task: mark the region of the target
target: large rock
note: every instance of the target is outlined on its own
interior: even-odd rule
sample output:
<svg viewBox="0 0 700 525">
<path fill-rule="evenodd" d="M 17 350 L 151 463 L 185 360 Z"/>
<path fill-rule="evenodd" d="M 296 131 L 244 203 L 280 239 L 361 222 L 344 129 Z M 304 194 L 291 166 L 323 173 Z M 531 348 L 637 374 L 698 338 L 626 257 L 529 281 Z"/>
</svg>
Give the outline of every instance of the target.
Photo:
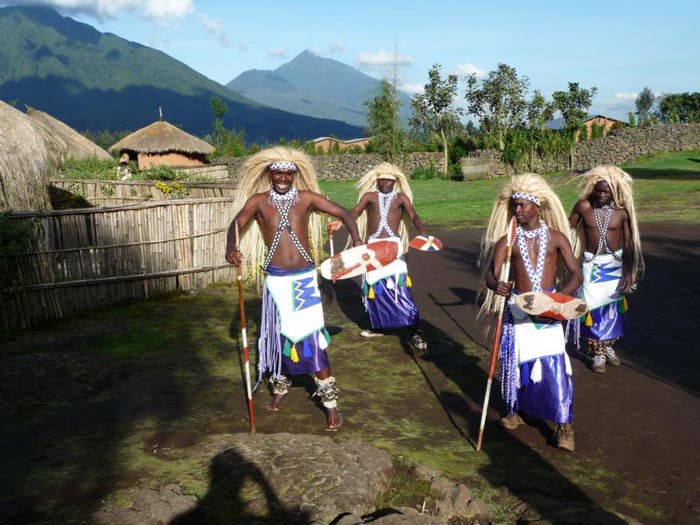
<svg viewBox="0 0 700 525">
<path fill-rule="evenodd" d="M 231 523 L 254 523 L 258 518 L 268 524 L 276 518 L 281 523 L 329 523 L 342 514 L 367 514 L 375 511 L 377 495 L 388 489 L 394 470 L 390 455 L 386 452 L 356 441 L 337 443 L 328 436 L 281 434 L 239 434 L 214 436 L 195 446 L 182 451 L 182 456 L 201 460 L 210 469 L 210 485 L 208 493 L 194 506 L 192 496 L 171 487 L 157 491 L 150 489 L 130 489 L 116 499 L 123 504 L 108 503 L 93 516 L 99 525 L 115 525 L 119 523 L 140 523 L 145 524 L 169 523 L 176 525 L 207 523 L 228 523 L 226 516 L 235 517 Z"/>
</svg>

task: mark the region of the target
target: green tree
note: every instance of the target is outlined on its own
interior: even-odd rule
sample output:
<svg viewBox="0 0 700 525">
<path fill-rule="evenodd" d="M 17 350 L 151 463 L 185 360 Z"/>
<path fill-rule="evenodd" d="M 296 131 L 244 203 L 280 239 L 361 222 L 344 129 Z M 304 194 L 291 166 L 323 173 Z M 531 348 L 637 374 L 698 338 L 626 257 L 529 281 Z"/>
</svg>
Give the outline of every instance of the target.
<svg viewBox="0 0 700 525">
<path fill-rule="evenodd" d="M 222 140 L 226 132 L 223 122 L 223 117 L 228 110 L 228 106 L 217 97 L 212 97 L 210 102 L 214 115 L 213 131 L 212 138 L 214 145 L 217 149 L 221 146 Z"/>
<path fill-rule="evenodd" d="M 467 111 L 480 119 L 482 131 L 498 145 L 499 150 L 504 150 L 509 132 L 513 129 L 523 124 L 527 103 L 525 98 L 529 85 L 529 79 L 525 76 L 519 77 L 515 68 L 501 62 L 495 71 L 491 71 L 486 79 L 479 82 L 474 74 L 467 76 L 467 88 L 465 97 L 468 103 Z"/>
<path fill-rule="evenodd" d="M 369 125 L 367 131 L 370 140 L 368 149 L 381 154 L 384 159 L 394 164 L 403 152 L 404 134 L 401 128 L 399 116 L 400 103 L 395 85 L 386 80 L 381 80 L 374 97 L 364 103 L 368 111 L 367 118 Z"/>
<path fill-rule="evenodd" d="M 679 122 L 683 123 L 696 122 L 700 122 L 700 92 L 689 93 L 685 93 L 665 94 L 660 98 L 658 109 L 658 115 L 660 120 L 665 123 L 674 123 Z"/>
<path fill-rule="evenodd" d="M 568 82 L 568 91 L 557 91 L 553 93 L 552 97 L 555 109 L 560 112 L 565 121 L 564 134 L 570 142 L 569 151 L 570 168 L 574 168 L 575 159 L 574 156 L 574 148 L 576 137 L 588 113 L 593 98 L 597 92 L 597 87 L 592 87 L 589 89 L 579 87 L 578 83 Z"/>
<path fill-rule="evenodd" d="M 644 87 L 636 99 L 635 102 L 638 126 L 642 127 L 650 124 L 651 110 L 655 101 L 655 97 L 652 91 L 648 87 Z"/>
<path fill-rule="evenodd" d="M 549 144 L 544 140 L 548 133 L 546 125 L 548 121 L 552 119 L 555 110 L 553 102 L 548 101 L 544 95 L 539 90 L 535 90 L 532 99 L 526 104 L 527 131 L 528 129 L 527 138 L 528 166 L 530 171 L 535 171 L 534 161 L 537 153 L 546 154 L 551 153 L 548 151 L 544 151 L 544 144 Z"/>
<path fill-rule="evenodd" d="M 414 95 L 411 103 L 412 113 L 410 120 L 411 127 L 418 132 L 423 131 L 429 136 L 439 138 L 443 151 L 443 172 L 446 177 L 449 169 L 449 140 L 452 134 L 459 126 L 459 118 L 464 112 L 460 109 L 453 106 L 457 91 L 457 76 L 453 74 L 448 75 L 445 79 L 441 79 L 441 66 L 436 64 L 428 71 L 429 81 L 424 86 L 424 92 Z"/>
</svg>

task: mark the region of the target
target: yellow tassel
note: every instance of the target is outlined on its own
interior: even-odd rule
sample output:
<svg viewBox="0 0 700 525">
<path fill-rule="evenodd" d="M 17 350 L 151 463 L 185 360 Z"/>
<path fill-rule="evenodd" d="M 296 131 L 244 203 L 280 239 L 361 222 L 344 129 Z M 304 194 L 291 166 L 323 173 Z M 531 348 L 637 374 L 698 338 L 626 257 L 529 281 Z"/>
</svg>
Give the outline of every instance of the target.
<svg viewBox="0 0 700 525">
<path fill-rule="evenodd" d="M 627 312 L 629 308 L 628 303 L 626 297 L 623 297 L 623 312 Z"/>
<path fill-rule="evenodd" d="M 412 282 L 409 275 L 407 273 L 406 278 L 406 286 L 408 287 L 412 287 Z"/>
<path fill-rule="evenodd" d="M 586 317 L 585 322 L 585 326 L 590 327 L 593 325 L 593 321 L 590 312 L 589 312 Z"/>
<path fill-rule="evenodd" d="M 294 344 L 291 349 L 291 358 L 292 362 L 296 363 L 299 362 L 299 359 L 296 348 L 296 344 Z"/>
<path fill-rule="evenodd" d="M 369 299 L 374 299 L 375 297 L 374 287 L 372 285 L 369 289 L 368 296 Z"/>
</svg>

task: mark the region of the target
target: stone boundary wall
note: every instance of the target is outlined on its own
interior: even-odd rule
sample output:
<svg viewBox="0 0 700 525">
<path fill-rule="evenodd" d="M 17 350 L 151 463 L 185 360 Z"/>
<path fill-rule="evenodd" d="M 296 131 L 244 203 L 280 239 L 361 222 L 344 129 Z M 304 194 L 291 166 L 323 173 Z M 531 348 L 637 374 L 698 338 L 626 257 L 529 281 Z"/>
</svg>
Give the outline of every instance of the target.
<svg viewBox="0 0 700 525">
<path fill-rule="evenodd" d="M 587 170 L 597 165 L 606 164 L 618 165 L 630 162 L 641 156 L 667 151 L 700 150 L 700 122 L 690 124 L 675 124 L 646 128 L 623 128 L 603 138 L 583 142 L 577 145 L 575 153 L 575 168 L 581 170 Z"/>
<path fill-rule="evenodd" d="M 575 169 L 583 171 L 598 165 L 608 164 L 619 165 L 631 162 L 642 156 L 668 151 L 700 150 L 700 123 L 674 124 L 648 128 L 622 128 L 604 137 L 577 143 L 574 154 Z M 530 171 L 538 173 L 548 173 L 569 170 L 569 160 L 568 151 L 558 155 L 545 158 L 535 157 L 531 166 L 526 160 L 517 167 L 518 174 Z M 501 161 L 499 150 L 481 150 L 474 156 L 488 162 L 488 172 L 490 176 L 499 175 L 513 175 L 515 170 Z"/>
<path fill-rule="evenodd" d="M 311 158 L 320 179 L 340 180 L 358 178 L 384 160 L 379 154 L 363 153 L 361 154 L 313 155 Z M 426 169 L 432 166 L 438 170 L 442 169 L 443 161 L 442 152 L 419 152 L 407 154 L 404 160 L 397 163 L 408 177 L 417 168 L 421 167 Z M 221 159 L 218 163 L 227 165 L 231 180 L 237 180 L 242 166 L 248 157 L 239 157 L 237 158 Z"/>
</svg>

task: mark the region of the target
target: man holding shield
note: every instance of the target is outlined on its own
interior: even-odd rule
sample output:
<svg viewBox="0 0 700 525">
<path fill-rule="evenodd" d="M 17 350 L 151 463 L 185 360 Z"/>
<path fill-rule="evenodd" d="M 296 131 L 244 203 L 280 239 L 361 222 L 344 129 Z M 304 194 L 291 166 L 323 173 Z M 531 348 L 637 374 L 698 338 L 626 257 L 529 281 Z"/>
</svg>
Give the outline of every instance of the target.
<svg viewBox="0 0 700 525">
<path fill-rule="evenodd" d="M 421 236 L 424 232 L 424 226 L 412 203 L 413 197 L 407 178 L 398 167 L 387 162 L 383 162 L 365 174 L 357 183 L 360 195 L 358 203 L 350 212 L 357 222 L 361 238 L 366 238 L 370 250 L 373 243 L 390 239 L 399 244 L 398 254 L 404 254 L 409 248 L 407 222 L 411 222 Z M 364 274 L 362 282 L 363 301 L 373 329 L 360 332 L 363 337 L 380 336 L 383 329 L 407 328 L 411 345 L 422 352 L 428 349 L 420 325 L 419 311 L 410 290 L 411 284 L 405 259 L 401 256 L 390 264 Z M 341 228 L 340 221 L 331 221 L 327 229 L 331 234 Z"/>
<path fill-rule="evenodd" d="M 508 429 L 514 429 L 525 423 L 518 411 L 556 423 L 555 441 L 558 448 L 574 451 L 572 369 L 565 347 L 563 327 L 560 320 L 533 315 L 518 305 L 515 297 L 525 292 L 552 292 L 556 287 L 561 294 L 569 295 L 577 289 L 582 281 L 581 272 L 567 236 L 562 231 L 568 231 L 567 217 L 559 199 L 541 176 L 533 174 L 514 176 L 497 198 L 482 244 L 480 263 L 485 275 L 486 296 L 479 315 L 498 312 L 499 295 L 508 301 L 504 313 L 501 334 L 495 334 L 500 340 L 502 393 L 509 410 L 509 415 L 501 419 L 500 425 Z M 510 275 L 500 280 L 496 277 L 506 257 L 506 233 L 511 216 L 516 217 L 517 227 L 512 249 Z M 570 274 L 567 280 L 560 279 L 565 269 Z"/>
</svg>

